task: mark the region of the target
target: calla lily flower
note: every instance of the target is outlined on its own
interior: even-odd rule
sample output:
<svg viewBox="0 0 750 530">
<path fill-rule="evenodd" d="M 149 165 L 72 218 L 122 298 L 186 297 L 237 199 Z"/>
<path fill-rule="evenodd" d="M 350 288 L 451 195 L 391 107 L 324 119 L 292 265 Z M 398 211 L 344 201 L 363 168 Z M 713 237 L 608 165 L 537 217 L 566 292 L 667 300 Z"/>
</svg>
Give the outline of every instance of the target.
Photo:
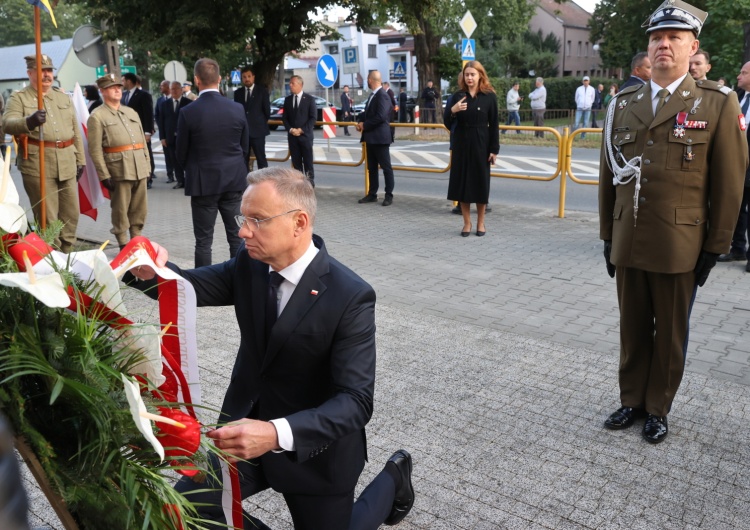
<svg viewBox="0 0 750 530">
<path fill-rule="evenodd" d="M 121 374 L 126 396 L 130 407 L 130 411 L 136 426 L 146 439 L 153 447 L 163 463 L 165 455 L 163 447 L 154 434 L 149 418 L 149 414 L 141 397 L 139 385 L 135 382 L 131 381 L 127 376 Z"/>
<path fill-rule="evenodd" d="M 6 286 L 19 288 L 29 293 L 49 307 L 56 308 L 67 308 L 70 304 L 70 299 L 61 277 L 59 273 L 53 273 L 37 276 L 25 251 L 23 257 L 27 271 L 23 273 L 10 273 L 0 274 L 0 284 Z"/>
<path fill-rule="evenodd" d="M 25 211 L 19 204 L 19 196 L 11 177 L 10 172 L 10 155 L 9 149 L 3 162 L 3 169 L 0 175 L 0 229 L 8 233 L 25 233 L 28 227 L 28 223 Z"/>
<path fill-rule="evenodd" d="M 167 380 L 162 373 L 163 363 L 161 353 L 160 335 L 156 326 L 144 324 L 139 324 L 128 329 L 121 339 L 115 346 L 121 348 L 120 353 L 127 356 L 137 354 L 142 356 L 142 361 L 130 367 L 129 374 L 142 374 L 157 388 Z"/>
<path fill-rule="evenodd" d="M 69 253 L 70 269 L 84 281 L 94 280 L 102 289 L 101 296 L 97 297 L 108 307 L 123 315 L 128 314 L 123 303 L 118 277 L 110 265 L 106 255 L 102 252 L 109 242 L 105 242 L 100 249 Z"/>
</svg>

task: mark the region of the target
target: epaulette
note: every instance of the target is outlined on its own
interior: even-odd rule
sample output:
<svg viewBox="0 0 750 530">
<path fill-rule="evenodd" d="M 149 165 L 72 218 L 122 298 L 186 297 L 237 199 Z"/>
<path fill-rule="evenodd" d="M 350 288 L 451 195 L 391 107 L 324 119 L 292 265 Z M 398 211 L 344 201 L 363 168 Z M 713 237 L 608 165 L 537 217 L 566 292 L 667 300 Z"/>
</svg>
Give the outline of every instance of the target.
<svg viewBox="0 0 750 530">
<path fill-rule="evenodd" d="M 732 92 L 732 89 L 726 86 L 720 86 L 716 81 L 708 80 L 700 80 L 696 81 L 696 85 L 703 89 L 708 89 L 718 91 L 726 95 Z"/>
<path fill-rule="evenodd" d="M 62 93 L 65 93 L 61 88 L 56 86 L 51 86 L 52 90 Z"/>
<path fill-rule="evenodd" d="M 636 85 L 631 85 L 620 91 L 617 94 L 618 97 L 628 94 L 633 93 L 647 85 L 643 84 L 638 84 Z"/>
</svg>

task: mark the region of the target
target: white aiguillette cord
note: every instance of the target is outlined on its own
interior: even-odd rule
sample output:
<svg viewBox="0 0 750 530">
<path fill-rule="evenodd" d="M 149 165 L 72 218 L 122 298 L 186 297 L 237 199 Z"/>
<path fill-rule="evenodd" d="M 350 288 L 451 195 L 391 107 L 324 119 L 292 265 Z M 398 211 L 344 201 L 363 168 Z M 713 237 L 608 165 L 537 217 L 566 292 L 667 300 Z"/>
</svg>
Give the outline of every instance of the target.
<svg viewBox="0 0 750 530">
<path fill-rule="evenodd" d="M 607 114 L 605 120 L 605 135 L 604 139 L 606 151 L 606 159 L 608 166 L 613 174 L 613 186 L 629 184 L 635 177 L 635 189 L 633 201 L 634 226 L 636 226 L 637 221 L 639 194 L 641 187 L 641 169 L 642 155 L 636 156 L 626 161 L 619 152 L 615 152 L 615 150 L 612 139 L 612 126 L 616 105 L 617 96 L 614 96 L 607 109 Z M 620 166 L 618 163 L 618 158 L 623 159 L 624 165 Z"/>
</svg>

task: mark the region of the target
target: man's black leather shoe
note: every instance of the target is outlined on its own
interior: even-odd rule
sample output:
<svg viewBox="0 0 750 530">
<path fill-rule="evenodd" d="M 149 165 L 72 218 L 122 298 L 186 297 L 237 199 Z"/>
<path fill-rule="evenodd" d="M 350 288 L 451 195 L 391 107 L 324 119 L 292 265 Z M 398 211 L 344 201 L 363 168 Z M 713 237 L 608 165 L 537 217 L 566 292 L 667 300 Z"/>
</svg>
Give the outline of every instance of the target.
<svg viewBox="0 0 750 530">
<path fill-rule="evenodd" d="M 655 444 L 662 442 L 667 437 L 668 431 L 667 416 L 660 417 L 649 414 L 645 422 L 643 430 L 643 438 L 650 443 Z"/>
<path fill-rule="evenodd" d="M 180 189 L 184 188 L 184 184 L 180 183 L 178 183 L 171 189 Z"/>
<path fill-rule="evenodd" d="M 358 200 L 359 205 L 360 204 L 377 202 L 377 196 L 375 195 L 366 195 L 366 196 Z"/>
<path fill-rule="evenodd" d="M 412 457 L 406 450 L 400 449 L 390 457 L 389 462 L 394 463 L 399 472 L 401 477 L 401 485 L 395 493 L 393 506 L 388 517 L 383 523 L 387 525 L 394 525 L 399 523 L 405 518 L 413 507 L 415 496 L 411 480 L 412 470 Z"/>
<path fill-rule="evenodd" d="M 742 261 L 746 259 L 744 252 L 738 252 L 732 251 L 726 254 L 721 254 L 716 261 L 721 262 Z"/>
<path fill-rule="evenodd" d="M 620 407 L 605 420 L 604 425 L 607 428 L 613 430 L 620 430 L 625 429 L 633 425 L 635 419 L 643 416 L 645 412 L 641 409 L 636 409 L 629 407 Z"/>
<path fill-rule="evenodd" d="M 750 260 L 748 260 L 748 261 L 745 268 L 746 272 L 750 272 Z"/>
<path fill-rule="evenodd" d="M 382 204 L 382 206 L 388 206 L 392 204 L 393 200 L 392 196 L 386 196 L 383 201 Z"/>
<path fill-rule="evenodd" d="M 462 213 L 460 204 L 456 206 L 450 211 L 454 214 L 456 214 L 461 215 Z"/>
</svg>

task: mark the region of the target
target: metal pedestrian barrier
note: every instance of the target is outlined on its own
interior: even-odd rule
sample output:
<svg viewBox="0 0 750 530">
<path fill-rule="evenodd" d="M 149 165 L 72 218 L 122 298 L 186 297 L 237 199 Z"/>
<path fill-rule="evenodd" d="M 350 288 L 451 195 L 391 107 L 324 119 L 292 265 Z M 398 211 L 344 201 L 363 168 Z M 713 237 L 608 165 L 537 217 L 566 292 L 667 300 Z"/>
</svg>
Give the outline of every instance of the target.
<svg viewBox="0 0 750 530">
<path fill-rule="evenodd" d="M 573 144 L 576 136 L 586 133 L 602 133 L 602 128 L 580 128 L 571 133 L 568 127 L 564 127 L 562 133 L 554 127 L 546 127 L 501 125 L 497 128 L 506 131 L 519 131 L 542 132 L 551 134 L 557 140 L 557 164 L 553 173 L 545 176 L 504 172 L 492 167 L 490 175 L 497 178 L 507 178 L 534 181 L 551 182 L 560 176 L 560 188 L 558 206 L 558 217 L 565 218 L 565 202 L 568 176 L 575 184 L 590 185 L 598 185 L 598 180 L 581 179 L 575 176 L 572 169 L 572 154 Z M 314 160 L 314 164 L 351 167 L 364 166 L 364 184 L 365 196 L 369 191 L 368 169 L 366 162 L 366 148 L 363 142 L 359 160 L 350 162 L 322 160 Z M 448 173 L 451 168 L 451 157 L 445 167 L 422 167 L 392 164 L 393 170 L 423 173 Z M 402 123 L 391 123 L 390 126 L 396 128 L 410 128 L 415 130 L 416 135 L 423 129 L 435 129 L 448 132 L 447 128 L 442 124 Z M 329 125 L 355 127 L 358 122 L 340 122 L 318 121 L 316 126 Z M 286 162 L 291 158 L 288 150 L 286 156 L 282 158 L 276 157 L 267 157 L 267 161 Z M 269 120 L 269 125 L 284 125 L 280 120 Z M 255 157 L 250 157 L 253 162 Z"/>
</svg>

